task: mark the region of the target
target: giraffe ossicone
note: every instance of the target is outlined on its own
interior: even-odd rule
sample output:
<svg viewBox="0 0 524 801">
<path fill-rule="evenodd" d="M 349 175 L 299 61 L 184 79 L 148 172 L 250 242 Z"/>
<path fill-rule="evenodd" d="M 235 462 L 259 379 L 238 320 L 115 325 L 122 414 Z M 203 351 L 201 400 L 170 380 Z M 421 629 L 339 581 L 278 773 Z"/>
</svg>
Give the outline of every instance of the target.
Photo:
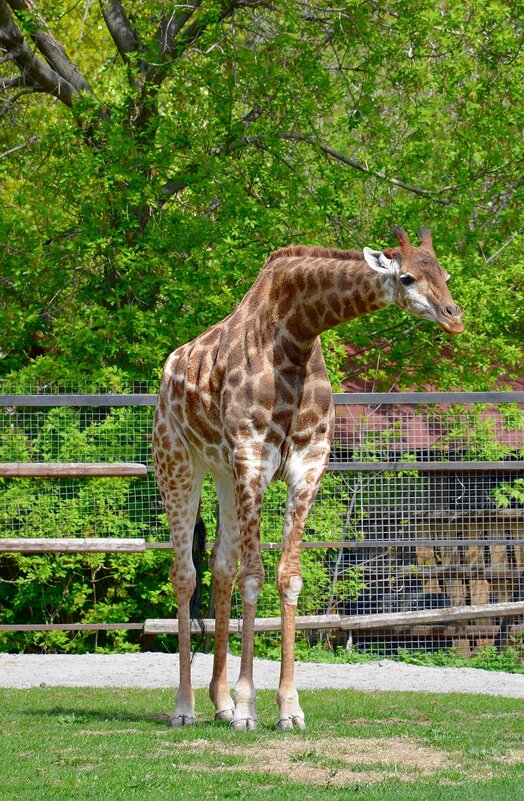
<svg viewBox="0 0 524 801">
<path fill-rule="evenodd" d="M 419 230 L 420 247 L 412 246 L 404 229 L 394 230 L 399 246 L 381 251 L 366 248 L 360 252 L 297 245 L 271 253 L 254 284 L 232 314 L 174 352 L 166 360 L 153 429 L 153 456 L 158 483 L 168 518 L 175 558 L 171 577 L 178 604 L 180 676 L 173 726 L 195 723 L 194 696 L 191 685 L 190 602 L 197 580 L 192 554 L 194 528 L 198 513 L 202 480 L 209 471 L 214 478 L 219 502 L 219 527 L 210 558 L 215 603 L 215 649 L 210 694 L 218 720 L 227 720 L 234 729 L 256 728 L 255 691 L 253 679 L 253 641 L 257 601 L 264 577 L 260 548 L 260 512 L 265 489 L 272 480 L 281 479 L 288 485 L 282 552 L 276 577 L 281 607 L 282 655 L 278 695 L 280 729 L 304 728 L 305 723 L 294 681 L 295 612 L 301 587 L 300 548 L 304 525 L 329 458 L 334 419 L 332 393 L 320 346 L 319 333 L 338 324 L 394 304 L 420 318 L 431 320 L 451 334 L 463 331 L 462 317 L 447 288 L 448 273 L 437 263 L 429 229 Z M 243 599 L 242 651 L 240 673 L 232 699 L 226 672 L 231 594 L 236 579 Z"/>
</svg>

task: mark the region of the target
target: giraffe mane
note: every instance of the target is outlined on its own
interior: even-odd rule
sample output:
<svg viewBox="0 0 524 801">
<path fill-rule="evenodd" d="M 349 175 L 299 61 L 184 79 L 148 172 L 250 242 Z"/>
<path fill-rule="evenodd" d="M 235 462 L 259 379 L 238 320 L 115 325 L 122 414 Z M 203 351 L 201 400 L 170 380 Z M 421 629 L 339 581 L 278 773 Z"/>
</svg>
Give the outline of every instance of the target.
<svg viewBox="0 0 524 801">
<path fill-rule="evenodd" d="M 364 257 L 362 251 L 352 250 L 345 250 L 333 248 L 326 248 L 318 246 L 294 245 L 281 248 L 271 253 L 265 263 L 270 264 L 278 259 L 285 258 L 299 257 L 310 258 L 320 258 L 340 260 L 362 261 Z M 385 254 L 389 259 L 398 254 L 400 248 L 391 248 L 384 251 Z"/>
<path fill-rule="evenodd" d="M 363 256 L 361 251 L 351 251 L 332 248 L 326 248 L 318 246 L 292 245 L 293 246 L 283 247 L 271 253 L 268 258 L 266 264 L 281 258 L 295 257 L 314 258 L 330 258 L 340 260 L 361 260 Z"/>
</svg>

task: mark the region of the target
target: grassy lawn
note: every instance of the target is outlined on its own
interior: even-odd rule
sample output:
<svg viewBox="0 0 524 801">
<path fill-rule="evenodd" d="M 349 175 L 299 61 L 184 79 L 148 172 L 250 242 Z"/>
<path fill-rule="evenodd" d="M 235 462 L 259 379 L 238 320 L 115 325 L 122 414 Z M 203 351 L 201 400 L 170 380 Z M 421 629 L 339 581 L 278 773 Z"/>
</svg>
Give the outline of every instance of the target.
<svg viewBox="0 0 524 801">
<path fill-rule="evenodd" d="M 427 695 L 415 693 L 362 693 L 328 690 L 300 694 L 308 721 L 307 732 L 277 733 L 272 726 L 277 717 L 273 691 L 259 693 L 259 731 L 233 734 L 225 725 L 212 723 L 212 708 L 203 691 L 196 696 L 201 721 L 196 727 L 173 731 L 166 716 L 173 706 L 173 691 L 108 690 L 45 688 L 0 691 L 0 800 L 47 801 L 97 799 L 141 799 L 199 801 L 207 799 L 275 799 L 287 801 L 354 799 L 386 799 L 390 801 L 436 801 L 440 800 L 513 801 L 524 798 L 524 702 L 512 699 L 457 695 Z"/>
</svg>

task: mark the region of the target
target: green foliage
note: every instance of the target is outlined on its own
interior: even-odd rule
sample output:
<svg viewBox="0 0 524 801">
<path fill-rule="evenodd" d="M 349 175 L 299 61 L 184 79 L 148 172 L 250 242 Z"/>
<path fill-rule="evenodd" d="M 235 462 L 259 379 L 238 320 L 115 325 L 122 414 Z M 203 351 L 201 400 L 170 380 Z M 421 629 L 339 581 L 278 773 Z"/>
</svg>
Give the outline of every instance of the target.
<svg viewBox="0 0 524 801">
<path fill-rule="evenodd" d="M 524 654 L 521 647 L 509 647 L 499 652 L 494 646 L 486 646 L 479 649 L 472 657 L 464 658 L 452 650 L 431 652 L 399 650 L 398 659 L 408 664 L 422 665 L 440 667 L 472 667 L 486 670 L 501 671 L 512 673 L 524 673 Z"/>
<path fill-rule="evenodd" d="M 124 621 L 142 621 L 149 617 L 169 617 L 173 615 L 174 599 L 168 573 L 172 558 L 169 552 L 147 551 L 140 555 L 104 554 L 58 554 L 25 556 L 20 554 L 3 555 L 0 560 L 0 620 L 9 624 L 23 621 L 37 623 L 120 623 Z M 91 633 L 52 632 L 0 633 L 0 650 L 77 653 L 140 650 L 136 632 L 118 631 Z"/>
<path fill-rule="evenodd" d="M 478 649 L 476 653 L 470 657 L 464 657 L 453 650 L 422 651 L 399 648 L 394 660 L 406 664 L 433 667 L 464 667 L 512 673 L 524 673 L 524 653 L 520 644 L 513 647 L 508 647 L 501 651 L 492 646 L 486 646 Z M 324 664 L 361 664 L 386 659 L 386 648 L 376 647 L 374 653 L 371 649 L 364 652 L 354 649 L 330 644 L 329 639 L 310 643 L 303 632 L 297 639 L 295 654 L 296 660 Z M 255 652 L 256 656 L 268 659 L 280 660 L 280 644 L 278 638 L 265 635 L 255 635 Z M 232 637 L 230 651 L 237 656 L 241 654 L 241 641 L 239 637 Z"/>
<path fill-rule="evenodd" d="M 524 479 L 520 478 L 516 478 L 512 483 L 508 482 L 502 482 L 494 489 L 494 495 L 498 505 L 502 508 L 508 508 L 513 500 L 515 502 L 520 506 L 524 506 Z"/>
<path fill-rule="evenodd" d="M 38 8 L 91 89 L 75 94 L 71 108 L 44 93 L 19 93 L 0 135 L 4 152 L 38 138 L 0 161 L 4 200 L 0 236 L 5 245 L 0 306 L 0 374 L 45 380 L 93 374 L 114 366 L 134 380 L 158 375 L 168 352 L 229 313 L 250 285 L 270 250 L 295 241 L 350 247 L 385 246 L 392 223 L 401 223 L 413 233 L 422 223 L 433 225 L 437 255 L 453 276 L 456 298 L 465 309 L 466 333 L 454 342 L 429 324 L 411 321 L 395 308 L 352 323 L 324 337 L 330 375 L 337 388 L 343 371 L 367 380 L 377 389 L 433 383 L 442 388 L 487 388 L 517 372 L 522 356 L 523 263 L 521 246 L 523 65 L 520 56 L 520 19 L 513 4 L 402 2 L 385 5 L 346 4 L 336 9 L 323 0 L 311 15 L 295 0 L 271 6 L 233 2 L 226 18 L 219 0 L 205 0 L 180 28 L 170 54 L 160 57 L 155 33 L 164 9 L 152 0 L 127 9 L 138 48 L 120 58 L 98 6 L 43 1 Z M 18 11 L 15 20 L 27 37 L 41 24 L 31 11 Z M 340 337 L 351 342 L 357 352 L 348 365 Z M 9 79 L 16 68 L 8 59 L 2 68 Z M 191 24 L 197 39 L 186 38 Z"/>
</svg>

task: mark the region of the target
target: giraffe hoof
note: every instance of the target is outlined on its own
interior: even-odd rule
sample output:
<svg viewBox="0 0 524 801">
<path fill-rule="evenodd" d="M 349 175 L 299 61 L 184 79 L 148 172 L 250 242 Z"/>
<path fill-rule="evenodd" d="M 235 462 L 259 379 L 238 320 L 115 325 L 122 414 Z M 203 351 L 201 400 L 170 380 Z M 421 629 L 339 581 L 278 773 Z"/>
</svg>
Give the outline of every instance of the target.
<svg viewBox="0 0 524 801">
<path fill-rule="evenodd" d="M 236 731 L 249 730 L 255 730 L 257 725 L 256 719 L 251 718 L 240 718 L 231 720 L 230 724 L 230 728 Z"/>
<path fill-rule="evenodd" d="M 297 715 L 293 715 L 279 720 L 277 724 L 277 729 L 282 730 L 291 730 L 295 728 L 302 730 L 306 730 L 305 721 L 303 717 Z"/>
<path fill-rule="evenodd" d="M 215 713 L 214 720 L 217 721 L 223 721 L 229 723 L 233 722 L 234 714 L 234 709 L 226 708 L 227 709 L 220 710 Z"/>
<path fill-rule="evenodd" d="M 191 715 L 178 714 L 180 715 L 175 715 L 171 718 L 171 722 L 172 726 L 176 728 L 184 726 L 193 725 L 196 723 L 196 718 Z"/>
</svg>

